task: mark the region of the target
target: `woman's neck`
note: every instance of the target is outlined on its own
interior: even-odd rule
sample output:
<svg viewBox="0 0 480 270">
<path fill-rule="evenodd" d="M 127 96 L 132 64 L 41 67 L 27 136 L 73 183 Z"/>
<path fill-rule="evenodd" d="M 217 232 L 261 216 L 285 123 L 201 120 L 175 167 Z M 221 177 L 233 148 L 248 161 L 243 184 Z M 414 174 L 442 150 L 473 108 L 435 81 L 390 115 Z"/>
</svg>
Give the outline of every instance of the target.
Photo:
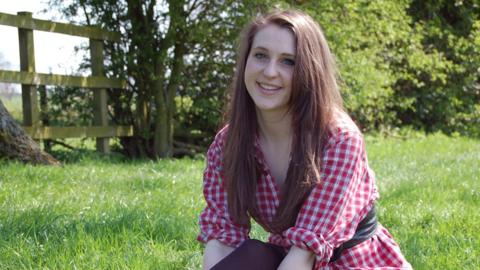
<svg viewBox="0 0 480 270">
<path fill-rule="evenodd" d="M 269 112 L 261 111 L 257 110 L 257 119 L 259 128 L 260 136 L 264 139 L 268 141 L 273 141 L 277 142 L 284 141 L 290 141 L 292 137 L 293 133 L 292 125 L 291 120 L 291 114 L 288 112 L 279 113 L 277 112 Z"/>
</svg>

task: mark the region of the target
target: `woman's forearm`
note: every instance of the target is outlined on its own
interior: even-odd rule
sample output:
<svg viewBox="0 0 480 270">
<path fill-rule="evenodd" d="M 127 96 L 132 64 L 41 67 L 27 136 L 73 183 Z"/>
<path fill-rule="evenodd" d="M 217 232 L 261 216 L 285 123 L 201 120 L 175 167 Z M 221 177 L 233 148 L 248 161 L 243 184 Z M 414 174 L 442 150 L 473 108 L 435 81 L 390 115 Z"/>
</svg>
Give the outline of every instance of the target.
<svg viewBox="0 0 480 270">
<path fill-rule="evenodd" d="M 204 253 L 203 262 L 203 268 L 204 270 L 208 270 L 234 250 L 234 248 L 227 246 L 223 244 L 217 240 L 211 240 L 207 242 Z"/>
<path fill-rule="evenodd" d="M 293 245 L 292 247 L 278 268 L 278 270 L 311 270 L 314 264 L 315 258 L 314 254 L 310 251 L 304 250 Z"/>
</svg>

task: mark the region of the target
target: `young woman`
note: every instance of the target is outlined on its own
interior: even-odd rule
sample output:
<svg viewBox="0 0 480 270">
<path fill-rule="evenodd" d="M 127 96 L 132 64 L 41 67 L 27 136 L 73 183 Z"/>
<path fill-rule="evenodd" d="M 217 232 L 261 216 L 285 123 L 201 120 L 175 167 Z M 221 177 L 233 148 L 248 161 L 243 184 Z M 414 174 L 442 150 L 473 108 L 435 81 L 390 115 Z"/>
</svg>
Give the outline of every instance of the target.
<svg viewBox="0 0 480 270">
<path fill-rule="evenodd" d="M 204 175 L 204 194 L 207 206 L 200 216 L 200 233 L 197 240 L 205 243 L 204 269 L 380 269 L 412 269 L 388 231 L 376 221 L 374 204 L 378 196 L 373 173 L 368 165 L 363 138 L 359 130 L 342 108 L 342 101 L 337 84 L 334 60 L 321 29 L 313 19 L 302 12 L 289 10 L 274 12 L 257 18 L 243 30 L 227 125 L 219 131 L 207 154 L 207 165 Z M 249 239 L 250 217 L 271 233 L 267 243 Z"/>
</svg>

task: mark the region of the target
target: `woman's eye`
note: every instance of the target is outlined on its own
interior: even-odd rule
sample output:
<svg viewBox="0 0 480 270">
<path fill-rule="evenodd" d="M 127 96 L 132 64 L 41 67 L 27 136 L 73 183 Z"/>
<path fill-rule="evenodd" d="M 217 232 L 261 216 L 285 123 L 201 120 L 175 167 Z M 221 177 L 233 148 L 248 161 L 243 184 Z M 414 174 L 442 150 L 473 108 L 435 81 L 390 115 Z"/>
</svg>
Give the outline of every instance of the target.
<svg viewBox="0 0 480 270">
<path fill-rule="evenodd" d="M 290 66 L 294 66 L 295 65 L 295 61 L 291 59 L 285 59 L 284 58 L 283 63 Z"/>
<path fill-rule="evenodd" d="M 258 59 L 263 59 L 267 57 L 264 53 L 256 53 L 255 52 L 254 57 Z"/>
</svg>

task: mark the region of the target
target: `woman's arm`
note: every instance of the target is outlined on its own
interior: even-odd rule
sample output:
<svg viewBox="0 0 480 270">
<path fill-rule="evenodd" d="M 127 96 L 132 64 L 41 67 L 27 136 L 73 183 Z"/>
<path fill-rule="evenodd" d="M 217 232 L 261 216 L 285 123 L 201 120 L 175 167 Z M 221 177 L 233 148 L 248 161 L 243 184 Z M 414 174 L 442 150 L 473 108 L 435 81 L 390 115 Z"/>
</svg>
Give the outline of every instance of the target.
<svg viewBox="0 0 480 270">
<path fill-rule="evenodd" d="M 208 270 L 234 250 L 234 248 L 225 245 L 218 241 L 219 240 L 212 240 L 208 241 L 205 248 L 203 260 L 203 268 L 204 270 Z"/>
<path fill-rule="evenodd" d="M 313 252 L 308 251 L 295 246 L 292 246 L 286 257 L 284 258 L 282 262 L 278 268 L 278 270 L 310 270 L 313 268 L 315 256 L 314 256 Z"/>
<path fill-rule="evenodd" d="M 222 159 L 222 149 L 225 133 L 225 128 L 217 134 L 214 141 L 207 152 L 207 165 L 204 172 L 203 187 L 203 192 L 206 204 L 205 208 L 200 215 L 199 219 L 200 231 L 197 240 L 206 244 L 203 263 L 203 269 L 209 269 L 232 251 L 234 247 L 239 245 L 248 238 L 250 228 L 250 224 L 242 225 L 236 224 L 231 218 L 228 212 L 227 201 L 227 193 L 225 189 L 222 170 L 223 166 Z"/>
</svg>

